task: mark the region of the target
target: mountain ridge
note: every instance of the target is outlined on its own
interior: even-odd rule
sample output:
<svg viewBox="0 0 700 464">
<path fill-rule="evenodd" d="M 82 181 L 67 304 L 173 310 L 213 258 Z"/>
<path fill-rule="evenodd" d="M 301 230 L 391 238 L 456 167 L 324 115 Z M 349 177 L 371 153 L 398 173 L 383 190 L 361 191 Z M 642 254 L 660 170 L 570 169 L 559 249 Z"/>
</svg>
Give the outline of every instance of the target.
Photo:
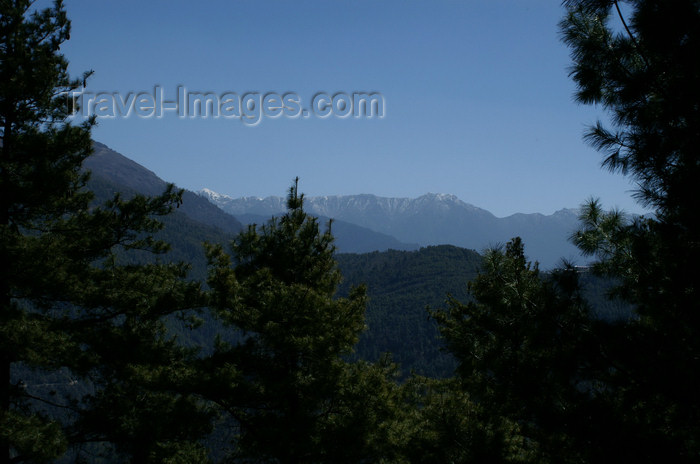
<svg viewBox="0 0 700 464">
<path fill-rule="evenodd" d="M 392 236 L 404 243 L 416 243 L 422 246 L 449 244 L 469 249 L 481 250 L 502 244 L 516 236 L 523 238 L 529 250 L 530 258 L 539 262 L 545 268 L 555 267 L 562 258 L 577 261 L 581 259 L 579 252 L 569 241 L 569 237 L 578 225 L 578 211 L 567 207 L 548 215 L 537 213 L 518 213 L 500 218 L 488 211 L 466 202 L 451 194 L 428 193 L 415 198 L 402 198 L 382 197 L 370 194 L 305 197 L 305 205 L 308 213 L 344 221 L 384 234 Z M 268 217 L 282 213 L 286 206 L 286 200 L 279 196 L 234 198 L 206 188 L 197 192 L 225 211 L 238 216 L 249 214 Z"/>
<path fill-rule="evenodd" d="M 155 196 L 163 193 L 168 183 L 159 177 L 152 171 L 101 143 L 93 140 L 93 153 L 83 162 L 83 169 L 90 171 L 92 178 L 96 180 L 103 179 L 117 186 L 125 187 L 137 193 L 149 196 Z M 204 224 L 216 227 L 227 233 L 234 234 L 242 230 L 243 226 L 235 217 L 224 212 L 218 207 L 194 192 L 185 189 L 183 193 L 183 202 L 177 210 L 191 219 Z"/>
<path fill-rule="evenodd" d="M 152 196 L 161 194 L 169 184 L 153 172 L 134 161 L 99 142 L 93 141 L 93 154 L 84 161 L 83 168 L 91 172 L 90 188 L 99 188 L 103 196 L 108 196 L 117 192 L 129 196 L 137 193 Z M 174 211 L 174 215 L 183 215 L 194 222 L 218 229 L 232 237 L 243 229 L 242 222 L 264 224 L 273 214 L 264 214 L 253 217 L 243 217 L 243 222 L 228 212 L 224 212 L 221 208 L 207 198 L 188 190 L 184 190 L 182 204 Z M 338 252 L 359 253 L 390 249 L 403 250 L 413 250 L 420 248 L 418 244 L 402 242 L 392 236 L 343 221 L 334 221 L 333 230 Z M 286 211 L 286 201 L 280 198 L 278 207 L 280 213 Z M 321 224 L 329 220 L 319 214 Z M 217 192 L 209 191 L 213 198 Z"/>
<path fill-rule="evenodd" d="M 454 194 L 438 193 L 429 192 L 414 198 L 408 197 L 386 197 L 373 194 L 365 193 L 346 195 L 331 195 L 305 196 L 305 200 L 316 202 L 321 199 L 325 201 L 348 198 L 373 198 L 381 200 L 386 200 L 394 202 L 411 202 L 424 201 L 428 199 L 435 199 L 439 201 L 443 201 L 448 200 L 452 202 L 457 203 L 477 211 L 487 213 L 497 219 L 504 219 L 515 216 L 537 216 L 550 217 L 565 214 L 565 215 L 574 214 L 578 215 L 578 208 L 561 208 L 548 215 L 540 212 L 526 213 L 518 212 L 503 216 L 497 216 L 489 211 L 462 200 Z M 234 203 L 237 208 L 240 202 L 247 204 L 256 203 L 265 208 L 272 208 L 269 210 L 275 214 L 279 213 L 276 208 L 279 205 L 284 206 L 286 203 L 286 198 L 281 196 L 273 195 L 263 197 L 259 196 L 248 196 L 234 197 L 214 191 L 208 188 L 203 188 L 195 192 L 200 196 L 225 203 Z M 248 210 L 241 208 L 241 212 Z"/>
</svg>

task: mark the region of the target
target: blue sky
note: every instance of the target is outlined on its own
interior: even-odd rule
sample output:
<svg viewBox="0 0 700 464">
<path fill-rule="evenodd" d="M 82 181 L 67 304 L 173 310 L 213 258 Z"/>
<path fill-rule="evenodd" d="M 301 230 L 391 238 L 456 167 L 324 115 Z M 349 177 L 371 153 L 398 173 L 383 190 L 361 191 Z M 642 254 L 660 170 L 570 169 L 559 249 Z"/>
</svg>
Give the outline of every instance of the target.
<svg viewBox="0 0 700 464">
<path fill-rule="evenodd" d="M 626 178 L 600 170 L 600 155 L 581 141 L 585 127 L 604 115 L 599 109 L 577 105 L 573 100 L 574 85 L 567 76 L 568 51 L 559 40 L 557 24 L 564 12 L 557 0 L 401 1 L 280 1 L 256 0 L 228 1 L 122 1 L 65 0 L 73 26 L 71 39 L 63 48 L 74 76 L 90 68 L 96 72 L 88 82 L 87 92 L 151 92 L 159 85 L 168 97 L 175 97 L 178 84 L 192 91 L 220 93 L 297 93 L 306 107 L 316 92 L 381 92 L 385 102 L 384 118 L 263 118 L 256 127 L 234 119 L 179 118 L 173 112 L 159 119 L 136 117 L 101 119 L 93 137 L 182 187 L 195 190 L 205 187 L 233 196 L 284 195 L 293 177 L 301 177 L 301 190 L 310 196 L 366 193 L 397 197 L 416 197 L 428 192 L 453 194 L 500 217 L 517 212 L 551 213 L 563 207 L 575 207 L 592 195 L 600 197 L 606 206 L 641 212 L 629 195 L 633 187 Z"/>
</svg>

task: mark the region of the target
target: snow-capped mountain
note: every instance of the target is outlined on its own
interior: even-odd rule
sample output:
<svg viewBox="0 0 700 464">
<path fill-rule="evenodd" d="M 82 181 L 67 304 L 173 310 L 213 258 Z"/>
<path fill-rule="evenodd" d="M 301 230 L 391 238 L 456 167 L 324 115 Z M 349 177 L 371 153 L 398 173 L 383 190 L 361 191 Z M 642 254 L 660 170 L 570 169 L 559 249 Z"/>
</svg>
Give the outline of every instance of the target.
<svg viewBox="0 0 700 464">
<path fill-rule="evenodd" d="M 498 218 L 489 212 L 461 200 L 454 195 L 429 193 L 416 198 L 389 198 L 366 194 L 356 195 L 305 197 L 305 208 L 310 214 L 344 221 L 395 237 L 402 242 L 424 245 L 450 244 L 479 250 L 504 243 L 515 236 L 523 237 L 528 255 L 546 268 L 555 266 L 561 258 L 576 259 L 580 257 L 575 247 L 567 239 L 577 226 L 577 214 L 575 210 L 563 209 L 551 215 L 533 214 L 516 214 L 503 218 Z M 254 197 L 234 198 L 205 189 L 198 193 L 234 216 L 251 215 L 267 217 L 283 213 L 287 207 L 285 198 L 272 196 L 264 198 Z"/>
</svg>

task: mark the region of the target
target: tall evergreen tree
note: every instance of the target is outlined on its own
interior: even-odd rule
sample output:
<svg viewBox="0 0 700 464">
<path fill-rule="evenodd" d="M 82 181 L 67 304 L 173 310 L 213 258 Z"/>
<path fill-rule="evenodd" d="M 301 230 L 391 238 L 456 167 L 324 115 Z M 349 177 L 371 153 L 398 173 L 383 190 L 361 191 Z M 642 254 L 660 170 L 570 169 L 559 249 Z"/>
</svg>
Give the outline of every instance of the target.
<svg viewBox="0 0 700 464">
<path fill-rule="evenodd" d="M 629 319 L 602 322 L 585 314 L 585 306 L 576 295 L 578 285 L 568 277 L 576 274 L 561 272 L 554 287 L 526 264 L 518 241 L 509 244 L 505 253 L 491 253 L 484 274 L 471 286 L 476 302 L 452 305 L 449 312 L 438 314 L 449 347 L 460 360 L 459 372 L 474 401 L 494 414 L 516 420 L 525 436 L 538 446 L 538 462 L 698 462 L 700 458 L 700 403 L 697 398 L 700 363 L 700 313 L 696 267 L 700 256 L 700 230 L 696 219 L 699 203 L 700 94 L 697 84 L 700 73 L 700 3 L 693 0 L 570 0 L 561 27 L 564 41 L 571 47 L 574 62 L 571 75 L 578 86 L 577 99 L 585 104 L 599 104 L 613 115 L 608 126 L 599 122 L 587 132 L 586 139 L 606 155 L 603 165 L 638 182 L 637 199 L 654 211 L 653 217 L 630 220 L 619 211 L 604 212 L 596 200 L 583 207 L 581 229 L 572 238 L 584 253 L 596 258 L 592 271 L 618 283 L 612 294 L 632 304 L 635 314 Z"/>
<path fill-rule="evenodd" d="M 66 61 L 58 49 L 70 35 L 70 24 L 60 0 L 51 8 L 36 10 L 30 0 L 1 0 L 0 5 L 0 279 L 0 462 L 44 462 L 61 456 L 70 446 L 98 442 L 101 449 L 127 455 L 136 463 L 182 451 L 187 445 L 174 445 L 175 439 L 186 441 L 198 422 L 199 406 L 189 398 L 171 391 L 175 367 L 183 363 L 187 354 L 166 334 L 164 317 L 198 304 L 199 285 L 184 281 L 184 265 L 127 265 L 119 258 L 133 250 L 163 251 L 166 246 L 151 237 L 160 226 L 156 216 L 167 214 L 180 200 L 181 194 L 170 187 L 160 197 L 123 199 L 118 195 L 104 205 L 95 205 L 85 186 L 88 174 L 81 170 L 82 161 L 91 154 L 90 131 L 93 119 L 76 126 L 67 121 L 71 109 L 65 94 L 80 87 L 86 79 L 69 79 Z M 172 419 L 183 406 L 193 414 L 185 429 Z M 196 454 L 196 444 L 189 447 Z"/>
<path fill-rule="evenodd" d="M 590 398 L 590 387 L 585 385 L 591 340 L 587 337 L 589 318 L 588 309 L 579 292 L 576 273 L 571 269 L 565 269 L 552 276 L 544 276 L 526 260 L 522 241 L 517 238 L 507 244 L 505 250 L 491 250 L 485 256 L 483 272 L 468 286 L 474 300 L 465 304 L 451 300 L 447 310 L 434 312 L 449 350 L 459 361 L 457 372 L 461 386 L 484 412 L 487 423 L 498 424 L 505 420 L 518 424 L 528 456 L 536 457 L 535 462 L 581 462 L 586 453 L 574 445 L 586 440 L 578 434 L 585 433 L 581 418 L 588 416 L 585 410 Z"/>
<path fill-rule="evenodd" d="M 616 292 L 634 305 L 637 316 L 615 337 L 609 337 L 605 348 L 611 363 L 606 383 L 609 408 L 616 410 L 620 422 L 615 433 L 619 448 L 626 450 L 629 462 L 698 462 L 700 458 L 700 403 L 696 392 L 700 390 L 697 373 L 700 369 L 700 306 L 698 274 L 695 270 L 700 259 L 700 227 L 696 217 L 700 204 L 700 111 L 700 3 L 693 0 L 574 0 L 565 2 L 569 13 L 561 24 L 563 38 L 572 51 L 572 76 L 578 87 L 577 98 L 585 104 L 599 104 L 612 115 L 610 124 L 597 123 L 585 136 L 605 157 L 603 166 L 629 176 L 638 183 L 637 199 L 654 210 L 652 217 L 629 220 L 617 212 L 604 212 L 595 201 L 584 207 L 582 228 L 573 238 L 583 251 L 597 259 L 595 270 L 618 279 L 620 285 Z"/>
<path fill-rule="evenodd" d="M 252 225 L 234 240 L 231 257 L 219 246 L 209 248 L 210 268 L 211 305 L 229 330 L 217 343 L 214 353 L 202 361 L 205 390 L 203 395 L 214 402 L 237 427 L 233 455 L 243 462 L 268 462 L 289 463 L 312 462 L 382 462 L 384 443 L 392 443 L 389 424 L 394 412 L 383 399 L 393 395 L 388 370 L 363 363 L 350 364 L 342 358 L 351 350 L 364 326 L 365 292 L 363 287 L 354 289 L 347 298 L 333 298 L 341 277 L 334 259 L 330 224 L 327 232 L 320 232 L 316 218 L 307 215 L 303 209 L 303 195 L 298 194 L 296 181 L 289 191 L 286 214 L 260 227 Z"/>
</svg>

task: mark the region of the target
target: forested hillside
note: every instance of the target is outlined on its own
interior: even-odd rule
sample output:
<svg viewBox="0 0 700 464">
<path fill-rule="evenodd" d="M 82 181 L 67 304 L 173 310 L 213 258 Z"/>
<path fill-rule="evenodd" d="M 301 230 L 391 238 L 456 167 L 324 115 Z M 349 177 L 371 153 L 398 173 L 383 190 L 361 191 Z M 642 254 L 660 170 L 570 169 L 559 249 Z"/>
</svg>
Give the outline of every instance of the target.
<svg viewBox="0 0 700 464">
<path fill-rule="evenodd" d="M 447 245 L 423 248 L 418 251 L 391 251 L 362 254 L 341 254 L 336 257 L 343 277 L 339 291 L 339 295 L 347 295 L 351 287 L 363 284 L 367 285 L 368 299 L 366 321 L 368 328 L 361 336 L 355 352 L 358 358 L 376 361 L 383 353 L 391 353 L 405 376 L 411 372 L 432 377 L 446 377 L 451 375 L 455 366 L 452 356 L 443 349 L 436 322 L 429 318 L 427 307 L 443 307 L 448 295 L 463 300 L 467 300 L 467 283 L 475 277 L 482 257 L 474 251 Z"/>
<path fill-rule="evenodd" d="M 216 226 L 192 218 L 179 208 L 175 208 L 172 213 L 162 218 L 163 228 L 155 233 L 155 237 L 169 244 L 167 252 L 157 259 L 167 262 L 180 262 L 187 263 L 191 269 L 190 278 L 197 280 L 202 280 L 206 279 L 207 265 L 203 246 L 205 242 L 222 244 L 231 241 L 235 235 L 230 229 L 228 231 Z M 114 181 L 110 176 L 102 175 L 92 175 L 87 187 L 95 194 L 94 204 L 101 204 L 113 197 L 117 192 L 127 198 L 144 192 L 139 192 L 126 185 Z M 133 262 L 141 261 L 149 262 L 155 258 L 151 253 L 134 250 L 129 253 L 128 258 L 122 253 L 122 259 L 127 259 Z M 189 207 L 190 196 L 184 196 L 183 201 L 183 211 L 186 203 Z"/>
</svg>

